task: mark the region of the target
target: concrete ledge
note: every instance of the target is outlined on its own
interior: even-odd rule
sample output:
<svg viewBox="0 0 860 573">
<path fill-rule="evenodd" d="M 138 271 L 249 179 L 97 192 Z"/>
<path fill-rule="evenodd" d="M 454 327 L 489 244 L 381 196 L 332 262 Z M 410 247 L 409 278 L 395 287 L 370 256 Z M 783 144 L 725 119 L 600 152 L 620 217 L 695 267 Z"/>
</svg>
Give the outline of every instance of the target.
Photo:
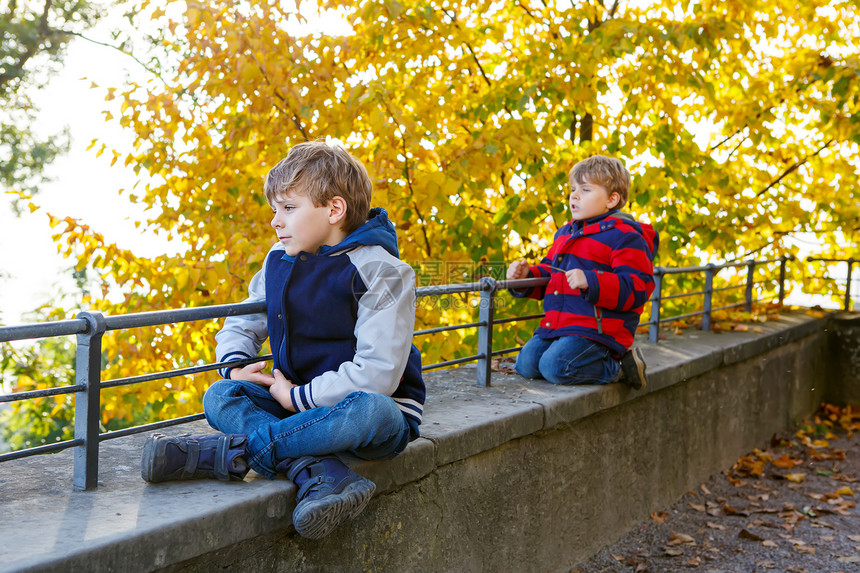
<svg viewBox="0 0 860 573">
<path fill-rule="evenodd" d="M 815 408 L 825 394 L 831 317 L 815 318 L 798 313 L 759 326 L 761 332 L 714 333 L 690 331 L 654 346 L 640 341 L 649 366 L 649 387 L 639 393 L 619 384 L 596 387 L 562 387 L 494 372 L 491 389 L 476 388 L 474 366 L 427 374 L 428 397 L 422 434 L 400 457 L 388 462 L 349 461 L 359 472 L 376 482 L 379 489 L 369 509 L 353 523 L 319 542 L 309 542 L 292 533 L 290 517 L 294 505 L 295 487 L 285 479 L 267 480 L 252 473 L 244 483 L 194 481 L 149 485 L 139 478 L 139 460 L 145 435 L 103 442 L 99 490 L 94 492 L 72 493 L 72 452 L 4 463 L 0 481 L 0 505 L 5 513 L 0 530 L 0 571 L 202 571 L 233 567 L 304 571 L 337 570 L 475 571 L 501 569 L 561 570 L 621 535 L 626 528 L 674 499 L 692 485 Z M 209 427 L 200 421 L 164 433 L 209 433 Z"/>
</svg>

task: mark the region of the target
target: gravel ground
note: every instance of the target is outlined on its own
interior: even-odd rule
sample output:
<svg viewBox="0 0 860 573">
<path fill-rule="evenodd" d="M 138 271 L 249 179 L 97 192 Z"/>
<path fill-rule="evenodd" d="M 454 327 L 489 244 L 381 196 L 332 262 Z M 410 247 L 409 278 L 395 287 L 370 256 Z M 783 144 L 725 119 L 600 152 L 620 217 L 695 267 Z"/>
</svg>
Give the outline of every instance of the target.
<svg viewBox="0 0 860 573">
<path fill-rule="evenodd" d="M 860 407 L 839 408 L 825 405 L 814 418 L 790 433 L 775 435 L 766 449 L 756 450 L 740 458 L 735 465 L 688 492 L 670 508 L 655 513 L 615 543 L 573 569 L 571 573 L 698 571 L 705 573 L 766 572 L 816 573 L 860 572 L 860 511 L 855 505 L 860 489 Z"/>
</svg>

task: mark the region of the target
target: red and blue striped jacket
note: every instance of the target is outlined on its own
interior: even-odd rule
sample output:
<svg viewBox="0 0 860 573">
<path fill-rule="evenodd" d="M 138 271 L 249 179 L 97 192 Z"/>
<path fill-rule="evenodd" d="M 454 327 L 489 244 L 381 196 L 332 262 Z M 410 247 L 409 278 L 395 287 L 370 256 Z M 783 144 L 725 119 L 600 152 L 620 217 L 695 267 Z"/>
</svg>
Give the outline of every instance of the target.
<svg viewBox="0 0 860 573">
<path fill-rule="evenodd" d="M 540 338 L 551 339 L 563 336 L 579 336 L 593 340 L 607 346 L 616 358 L 621 358 L 631 345 L 644 306 L 654 289 L 653 260 L 660 240 L 652 226 L 620 216 L 617 209 L 585 221 L 572 221 L 561 228 L 556 234 L 552 246 L 540 264 L 529 267 L 529 277 L 550 277 L 547 286 L 511 291 L 516 296 L 543 299 L 545 315 L 535 333 Z M 564 272 L 576 268 L 583 269 L 589 287 L 584 291 L 570 288 Z"/>
</svg>

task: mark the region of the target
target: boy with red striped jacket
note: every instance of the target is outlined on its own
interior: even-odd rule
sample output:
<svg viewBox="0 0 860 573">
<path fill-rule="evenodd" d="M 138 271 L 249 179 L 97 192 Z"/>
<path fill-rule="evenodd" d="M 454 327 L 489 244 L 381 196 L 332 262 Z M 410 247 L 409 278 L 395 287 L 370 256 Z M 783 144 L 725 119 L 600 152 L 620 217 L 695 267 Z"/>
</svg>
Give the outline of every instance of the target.
<svg viewBox="0 0 860 573">
<path fill-rule="evenodd" d="M 538 265 L 530 266 L 523 261 L 513 261 L 507 271 L 507 280 L 549 276 L 549 282 L 545 286 L 526 289 L 511 289 L 514 296 L 543 299 L 546 313 L 534 335 L 524 346 L 517 359 L 516 371 L 526 378 L 543 378 L 555 384 L 604 384 L 622 380 L 637 390 L 645 387 L 645 364 L 639 349 L 630 350 L 643 308 L 654 288 L 653 261 L 658 245 L 658 237 L 651 225 L 637 222 L 618 212 L 627 202 L 631 176 L 620 160 L 599 155 L 590 157 L 576 164 L 569 174 L 571 220 L 557 232 L 550 250 Z"/>
</svg>

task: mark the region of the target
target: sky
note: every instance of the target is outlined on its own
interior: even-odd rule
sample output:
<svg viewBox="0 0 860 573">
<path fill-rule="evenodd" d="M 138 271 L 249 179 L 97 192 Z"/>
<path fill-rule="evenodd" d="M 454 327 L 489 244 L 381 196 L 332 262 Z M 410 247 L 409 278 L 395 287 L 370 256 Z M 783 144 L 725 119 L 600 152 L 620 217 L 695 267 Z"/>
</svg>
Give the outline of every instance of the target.
<svg viewBox="0 0 860 573">
<path fill-rule="evenodd" d="M 72 138 L 70 151 L 49 166 L 45 174 L 52 180 L 43 185 L 35 201 L 43 208 L 33 213 L 26 212 L 18 219 L 10 209 L 11 198 L 5 194 L 0 195 L 0 262 L 0 316 L 5 324 L 28 322 L 23 315 L 35 308 L 48 302 L 62 290 L 68 291 L 73 284 L 69 270 L 70 264 L 58 255 L 46 213 L 79 218 L 104 235 L 108 242 L 116 242 L 122 247 L 132 247 L 143 256 L 156 254 L 171 249 L 170 245 L 153 237 L 141 236 L 129 220 L 145 217 L 141 207 L 132 204 L 118 194 L 118 189 L 131 187 L 135 180 L 134 172 L 118 163 L 110 168 L 109 152 L 96 159 L 95 150 L 85 151 L 93 138 L 129 146 L 132 138 L 117 124 L 104 122 L 104 87 L 91 89 L 92 82 L 102 86 L 118 85 L 130 74 L 134 77 L 141 76 L 142 68 L 131 59 L 112 49 L 76 38 L 69 46 L 63 69 L 50 82 L 48 86 L 32 98 L 41 111 L 35 127 L 39 133 L 52 134 L 68 126 Z M 89 33 L 94 38 L 107 37 L 102 28 L 97 28 Z"/>
</svg>

